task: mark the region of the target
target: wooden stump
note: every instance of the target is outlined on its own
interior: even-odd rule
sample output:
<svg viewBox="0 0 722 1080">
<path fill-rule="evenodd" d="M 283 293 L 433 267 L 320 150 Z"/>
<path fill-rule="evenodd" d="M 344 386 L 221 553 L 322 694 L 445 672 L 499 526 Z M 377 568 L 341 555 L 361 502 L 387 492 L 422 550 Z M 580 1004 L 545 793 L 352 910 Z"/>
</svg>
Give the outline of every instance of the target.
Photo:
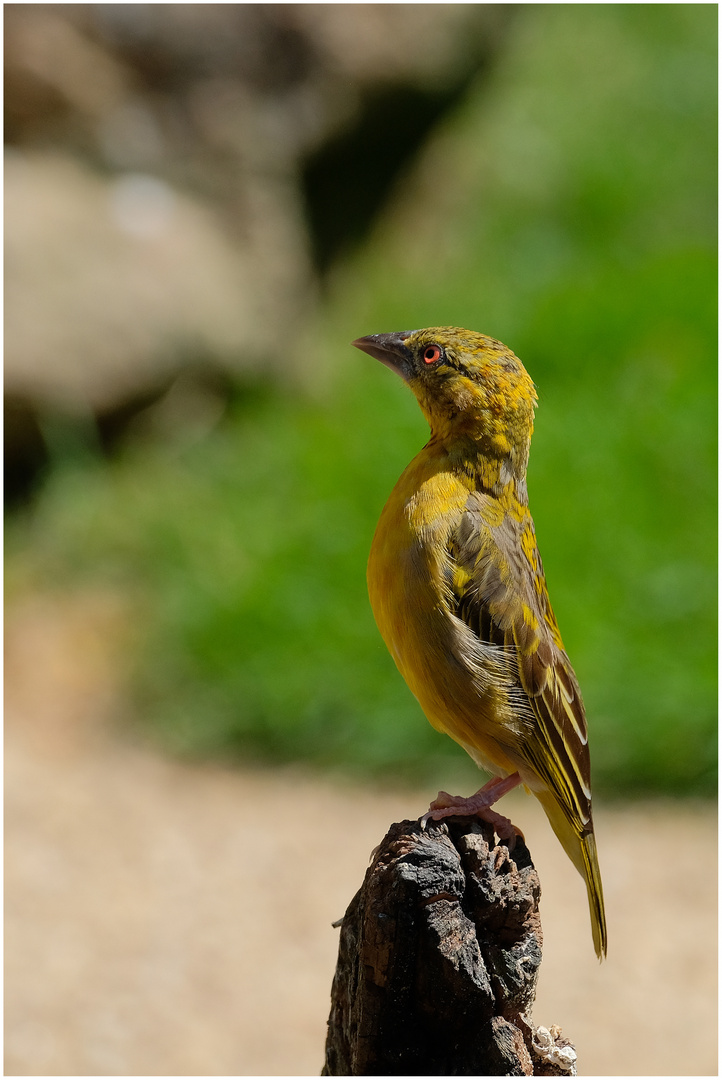
<svg viewBox="0 0 722 1080">
<path fill-rule="evenodd" d="M 533 1028 L 531 1014 L 542 951 L 538 877 L 524 842 L 520 838 L 512 850 L 495 841 L 493 827 L 475 818 L 455 818 L 422 831 L 418 820 L 394 824 L 374 854 L 363 884 L 343 917 L 323 1075 L 575 1075 L 575 1052 L 556 1029 Z"/>
</svg>

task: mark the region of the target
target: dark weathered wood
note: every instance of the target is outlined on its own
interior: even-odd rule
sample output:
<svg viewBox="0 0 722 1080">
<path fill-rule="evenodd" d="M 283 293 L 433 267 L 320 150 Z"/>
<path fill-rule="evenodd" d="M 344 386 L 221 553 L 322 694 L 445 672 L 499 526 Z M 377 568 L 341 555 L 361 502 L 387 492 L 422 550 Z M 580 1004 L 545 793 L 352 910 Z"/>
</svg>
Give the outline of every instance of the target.
<svg viewBox="0 0 722 1080">
<path fill-rule="evenodd" d="M 541 958 L 542 936 L 538 907 L 540 884 L 525 843 L 519 838 L 510 854 L 507 847 L 496 841 L 492 827 L 477 819 L 459 818 L 422 830 L 417 820 L 394 824 L 373 856 L 363 884 L 349 906 L 342 923 L 338 962 L 333 983 L 324 1075 L 574 1075 L 574 1050 L 552 1028 L 552 1035 L 531 1025 L 531 1012 Z M 545 1041 L 550 1045 L 539 1057 L 534 1048 Z"/>
</svg>

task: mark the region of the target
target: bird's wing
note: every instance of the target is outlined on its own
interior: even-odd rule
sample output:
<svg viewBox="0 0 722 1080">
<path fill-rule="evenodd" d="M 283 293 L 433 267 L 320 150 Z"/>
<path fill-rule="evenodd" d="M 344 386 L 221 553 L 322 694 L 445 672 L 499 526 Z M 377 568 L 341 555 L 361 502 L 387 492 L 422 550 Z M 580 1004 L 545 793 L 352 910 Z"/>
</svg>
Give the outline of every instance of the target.
<svg viewBox="0 0 722 1080">
<path fill-rule="evenodd" d="M 572 666 L 564 650 L 559 630 L 550 603 L 529 509 L 520 505 L 504 509 L 496 498 L 481 492 L 472 492 L 449 542 L 451 595 L 455 613 L 482 641 L 514 649 L 520 684 L 537 721 L 517 749 L 521 757 L 554 794 L 567 820 L 580 834 L 590 828 L 590 778 L 586 719 L 581 694 Z"/>
</svg>

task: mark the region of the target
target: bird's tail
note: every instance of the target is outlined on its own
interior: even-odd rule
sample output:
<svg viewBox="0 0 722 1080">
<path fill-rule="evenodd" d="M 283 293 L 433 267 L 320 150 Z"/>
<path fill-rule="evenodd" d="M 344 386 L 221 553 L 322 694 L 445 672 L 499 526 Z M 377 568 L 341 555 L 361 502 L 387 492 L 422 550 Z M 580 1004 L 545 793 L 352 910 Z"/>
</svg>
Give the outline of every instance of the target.
<svg viewBox="0 0 722 1080">
<path fill-rule="evenodd" d="M 602 884 L 593 829 L 589 831 L 581 831 L 574 827 L 551 792 L 536 793 L 546 812 L 553 829 L 567 854 L 585 881 L 587 889 L 594 946 L 597 957 L 601 960 L 607 953 L 607 932 Z"/>
</svg>

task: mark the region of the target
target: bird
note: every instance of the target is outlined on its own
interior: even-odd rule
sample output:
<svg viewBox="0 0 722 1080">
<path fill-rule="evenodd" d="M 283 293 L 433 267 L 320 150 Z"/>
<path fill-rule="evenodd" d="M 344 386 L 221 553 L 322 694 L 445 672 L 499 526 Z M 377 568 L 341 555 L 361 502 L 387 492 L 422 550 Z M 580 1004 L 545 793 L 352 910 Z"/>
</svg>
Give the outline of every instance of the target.
<svg viewBox="0 0 722 1080">
<path fill-rule="evenodd" d="M 528 503 L 526 474 L 537 398 L 534 384 L 518 357 L 499 340 L 464 328 L 446 326 L 363 336 L 351 343 L 399 374 L 413 392 L 430 427 L 430 439 L 403 472 L 384 507 L 373 538 L 367 569 L 369 596 L 377 626 L 399 670 L 433 727 L 453 738 L 492 779 L 468 799 L 440 791 L 421 823 L 475 813 L 495 825 L 500 836 L 512 824 L 490 808 L 501 796 L 520 784 L 539 800 L 560 843 L 586 883 L 595 952 L 601 961 L 608 949 L 603 891 L 592 817 L 588 729 L 581 692 L 552 609 Z"/>
</svg>

